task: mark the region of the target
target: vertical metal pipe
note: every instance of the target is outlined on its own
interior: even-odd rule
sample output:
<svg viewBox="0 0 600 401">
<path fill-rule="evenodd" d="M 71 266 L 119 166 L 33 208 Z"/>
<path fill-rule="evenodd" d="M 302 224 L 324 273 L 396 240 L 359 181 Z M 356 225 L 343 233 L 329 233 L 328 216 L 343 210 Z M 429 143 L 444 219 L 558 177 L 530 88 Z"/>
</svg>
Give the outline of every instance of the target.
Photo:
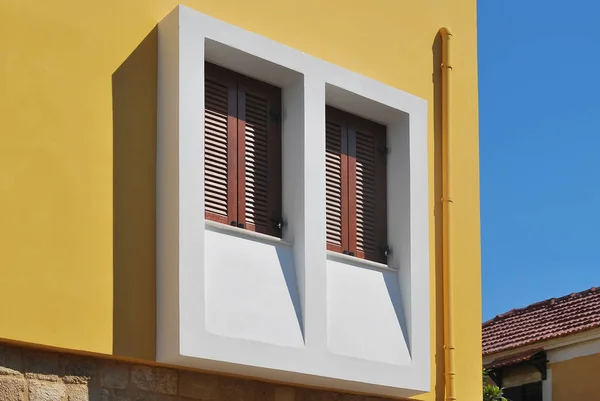
<svg viewBox="0 0 600 401">
<path fill-rule="evenodd" d="M 443 232 L 442 236 L 443 260 L 443 291 L 444 313 L 444 341 L 445 363 L 445 401 L 457 401 L 455 390 L 455 357 L 453 311 L 453 271 L 451 267 L 452 235 L 452 208 L 453 204 L 452 193 L 452 155 L 451 104 L 451 78 L 452 74 L 451 55 L 451 41 L 452 35 L 447 27 L 439 29 L 442 41 L 442 56 L 441 73 L 442 95 L 441 99 L 442 119 L 442 166 L 443 170 L 442 177 L 442 192 Z"/>
</svg>

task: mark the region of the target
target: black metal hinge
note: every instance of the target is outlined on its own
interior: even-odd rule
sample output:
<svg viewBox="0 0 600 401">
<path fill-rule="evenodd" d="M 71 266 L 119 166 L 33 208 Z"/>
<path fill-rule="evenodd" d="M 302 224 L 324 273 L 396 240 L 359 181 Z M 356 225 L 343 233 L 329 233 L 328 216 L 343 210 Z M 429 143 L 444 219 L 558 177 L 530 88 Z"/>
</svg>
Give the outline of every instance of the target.
<svg viewBox="0 0 600 401">
<path fill-rule="evenodd" d="M 276 229 L 281 230 L 285 225 L 283 218 L 279 217 L 280 218 L 275 218 L 271 219 L 274 224 L 274 226 Z"/>
<path fill-rule="evenodd" d="M 380 146 L 378 149 L 378 150 L 382 155 L 387 156 L 389 153 L 389 149 L 388 147 Z"/>
<path fill-rule="evenodd" d="M 386 246 L 381 247 L 382 255 L 387 259 L 391 253 L 391 247 L 390 249 L 389 245 L 384 245 Z"/>
<path fill-rule="evenodd" d="M 230 225 L 234 227 L 242 228 L 246 228 L 245 227 L 244 223 L 240 223 L 236 221 L 231 221 Z"/>
<path fill-rule="evenodd" d="M 272 121 L 278 124 L 281 122 L 281 113 L 277 111 L 271 110 L 269 113 L 270 116 Z"/>
</svg>

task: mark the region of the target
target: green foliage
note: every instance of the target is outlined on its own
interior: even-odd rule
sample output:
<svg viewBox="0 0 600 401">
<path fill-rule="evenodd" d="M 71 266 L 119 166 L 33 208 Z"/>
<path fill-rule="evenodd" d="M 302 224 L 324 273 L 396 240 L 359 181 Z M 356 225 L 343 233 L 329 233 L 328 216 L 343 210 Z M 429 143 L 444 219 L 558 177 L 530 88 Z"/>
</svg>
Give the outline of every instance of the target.
<svg viewBox="0 0 600 401">
<path fill-rule="evenodd" d="M 502 394 L 502 390 L 496 386 L 488 384 L 484 384 L 483 389 L 483 401 L 507 401 L 507 400 Z"/>
<path fill-rule="evenodd" d="M 486 382 L 487 371 L 483 369 L 483 401 L 509 401 L 503 396 L 502 389 L 501 389 L 495 385 L 490 384 Z"/>
</svg>

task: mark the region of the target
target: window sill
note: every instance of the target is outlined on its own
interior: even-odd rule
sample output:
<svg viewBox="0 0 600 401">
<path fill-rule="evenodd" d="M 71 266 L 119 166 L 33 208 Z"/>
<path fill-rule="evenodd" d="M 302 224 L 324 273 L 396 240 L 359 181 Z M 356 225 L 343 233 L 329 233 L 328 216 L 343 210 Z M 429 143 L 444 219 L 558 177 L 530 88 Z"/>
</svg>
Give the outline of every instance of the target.
<svg viewBox="0 0 600 401">
<path fill-rule="evenodd" d="M 280 238 L 232 226 L 208 220 L 205 221 L 206 228 L 211 231 L 224 233 L 247 239 L 270 244 L 275 245 L 292 246 L 292 243 L 286 241 Z"/>
<path fill-rule="evenodd" d="M 370 268 L 372 269 L 392 271 L 396 272 L 398 269 L 387 265 L 382 263 L 367 260 L 363 259 L 353 256 L 347 255 L 340 253 L 331 251 L 327 251 L 327 259 L 350 264 L 360 267 Z"/>
</svg>

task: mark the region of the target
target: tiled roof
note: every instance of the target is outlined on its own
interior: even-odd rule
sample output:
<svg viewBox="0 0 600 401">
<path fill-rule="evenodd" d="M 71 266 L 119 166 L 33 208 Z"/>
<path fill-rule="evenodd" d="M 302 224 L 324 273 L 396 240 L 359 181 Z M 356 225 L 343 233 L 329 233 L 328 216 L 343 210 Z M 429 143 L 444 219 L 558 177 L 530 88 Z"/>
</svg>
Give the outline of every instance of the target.
<svg viewBox="0 0 600 401">
<path fill-rule="evenodd" d="M 600 327 L 600 288 L 594 287 L 588 290 L 558 298 L 554 298 L 533 304 L 523 308 L 512 310 L 483 323 L 482 332 L 482 344 L 483 356 L 543 341 L 576 333 L 594 328 Z"/>
</svg>

